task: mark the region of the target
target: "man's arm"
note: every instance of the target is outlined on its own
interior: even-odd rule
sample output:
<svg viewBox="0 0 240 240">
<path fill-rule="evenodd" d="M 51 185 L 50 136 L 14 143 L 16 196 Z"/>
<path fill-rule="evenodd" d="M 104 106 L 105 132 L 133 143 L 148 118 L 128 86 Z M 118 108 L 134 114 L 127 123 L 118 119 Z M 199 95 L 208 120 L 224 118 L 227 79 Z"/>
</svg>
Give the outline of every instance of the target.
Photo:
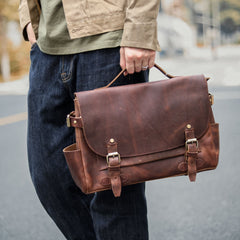
<svg viewBox="0 0 240 240">
<path fill-rule="evenodd" d="M 28 41 L 27 28 L 26 30 L 27 25 L 31 22 L 28 8 L 27 0 L 20 0 L 19 11 L 20 25 L 23 31 L 23 36 L 26 41 Z"/>
<path fill-rule="evenodd" d="M 27 0 L 20 0 L 19 10 L 20 24 L 21 27 L 23 31 L 23 36 L 26 41 L 30 41 L 31 45 L 32 45 L 36 42 L 36 38 L 33 30 L 30 18 L 29 11 L 28 7 Z"/>
<path fill-rule="evenodd" d="M 149 68 L 153 67 L 155 60 L 155 51 L 159 51 L 160 49 L 157 38 L 157 21 L 156 21 L 159 10 L 160 0 L 153 0 L 149 1 L 143 0 L 131 0 L 126 13 L 126 17 L 121 45 L 120 56 L 120 64 L 123 69 L 127 68 L 127 72 L 131 74 L 145 69 L 146 65 Z"/>
</svg>

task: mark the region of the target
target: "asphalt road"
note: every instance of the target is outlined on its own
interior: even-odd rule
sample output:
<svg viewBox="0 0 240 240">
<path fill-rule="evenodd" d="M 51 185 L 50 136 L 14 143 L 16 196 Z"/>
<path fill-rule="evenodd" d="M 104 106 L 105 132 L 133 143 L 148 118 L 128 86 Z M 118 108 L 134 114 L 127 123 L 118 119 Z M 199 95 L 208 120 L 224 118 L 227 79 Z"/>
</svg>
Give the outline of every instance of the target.
<svg viewBox="0 0 240 240">
<path fill-rule="evenodd" d="M 217 92 L 214 110 L 216 120 L 220 125 L 220 156 L 218 168 L 213 171 L 203 172 L 198 174 L 196 183 L 190 183 L 186 177 L 179 177 L 166 179 L 152 182 L 148 184 L 148 189 L 147 194 L 148 198 L 150 231 L 151 240 L 159 240 L 157 239 L 169 240 L 240 240 L 240 206 L 239 202 L 240 196 L 240 175 L 239 177 L 240 164 L 238 151 L 240 146 L 239 142 L 240 138 L 240 97 L 239 88 L 234 91 L 219 92 L 219 99 Z"/>
<path fill-rule="evenodd" d="M 215 94 L 214 110 L 216 121 L 220 123 L 220 129 L 221 147 L 219 165 L 217 170 L 197 174 L 197 183 L 190 183 L 187 177 L 168 178 L 147 183 L 147 194 L 149 214 L 149 222 L 150 240 L 240 240 L 240 177 L 239 173 L 240 167 L 239 155 L 240 141 L 240 87 L 221 88 L 213 87 L 211 91 Z M 41 206 L 36 196 L 29 176 L 26 151 L 26 120 L 0 126 L 0 150 L 1 154 L 0 161 L 0 240 L 63 240 L 64 238 Z M 0 119 L 18 113 L 26 112 L 26 96 L 15 96 L 0 96 Z"/>
</svg>

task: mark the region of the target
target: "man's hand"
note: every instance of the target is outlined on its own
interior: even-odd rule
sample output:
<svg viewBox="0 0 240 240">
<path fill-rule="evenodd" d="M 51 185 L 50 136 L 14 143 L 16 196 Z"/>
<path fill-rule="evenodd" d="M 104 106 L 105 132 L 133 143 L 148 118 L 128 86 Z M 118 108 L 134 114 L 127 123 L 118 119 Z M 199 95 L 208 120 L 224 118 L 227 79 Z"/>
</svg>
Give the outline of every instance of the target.
<svg viewBox="0 0 240 240">
<path fill-rule="evenodd" d="M 126 69 L 125 75 L 129 74 L 133 74 L 135 72 L 139 72 L 143 70 L 146 70 L 153 67 L 155 62 L 155 58 L 156 52 L 153 50 L 139 48 L 127 47 L 121 47 L 120 52 L 120 65 L 122 69 Z"/>
<path fill-rule="evenodd" d="M 29 23 L 26 28 L 27 33 L 29 41 L 30 41 L 31 45 L 32 45 L 36 42 L 36 38 L 33 30 L 32 25 L 33 24 Z"/>
</svg>

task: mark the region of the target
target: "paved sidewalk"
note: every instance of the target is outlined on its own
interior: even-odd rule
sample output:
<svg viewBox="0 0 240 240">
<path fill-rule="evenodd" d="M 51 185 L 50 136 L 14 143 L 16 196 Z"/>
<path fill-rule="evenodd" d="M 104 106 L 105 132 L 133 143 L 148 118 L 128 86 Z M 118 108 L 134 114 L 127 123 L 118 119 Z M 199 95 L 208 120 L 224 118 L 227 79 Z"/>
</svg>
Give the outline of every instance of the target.
<svg viewBox="0 0 240 240">
<path fill-rule="evenodd" d="M 21 78 L 21 79 L 13 81 L 8 82 L 0 83 L 0 95 L 26 95 L 28 90 L 29 85 L 28 76 L 29 75 L 26 75 Z"/>
<path fill-rule="evenodd" d="M 209 81 L 209 86 L 212 87 L 220 86 L 223 87 L 236 86 L 240 86 L 240 46 L 232 46 L 226 47 L 226 46 L 218 49 L 218 57 L 215 61 L 212 58 L 210 49 L 195 49 L 195 52 L 192 52 L 192 54 L 185 57 L 163 58 L 157 57 L 157 63 L 166 71 L 170 74 L 175 75 L 190 75 L 203 74 L 206 76 L 211 78 Z M 160 74 L 156 75 L 155 69 L 152 73 L 152 79 L 161 79 Z"/>
</svg>

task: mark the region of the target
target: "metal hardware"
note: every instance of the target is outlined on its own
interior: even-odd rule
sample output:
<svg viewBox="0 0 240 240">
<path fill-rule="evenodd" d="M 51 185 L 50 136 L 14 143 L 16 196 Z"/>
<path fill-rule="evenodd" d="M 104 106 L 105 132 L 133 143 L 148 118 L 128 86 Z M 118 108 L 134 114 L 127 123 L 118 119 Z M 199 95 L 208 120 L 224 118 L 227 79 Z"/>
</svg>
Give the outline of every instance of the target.
<svg viewBox="0 0 240 240">
<path fill-rule="evenodd" d="M 114 143 L 115 141 L 112 137 L 110 140 L 110 143 Z"/>
<path fill-rule="evenodd" d="M 68 114 L 66 119 L 67 127 L 71 127 L 70 116 L 70 114 Z"/>
<path fill-rule="evenodd" d="M 111 152 L 113 153 L 108 153 L 107 157 L 106 155 L 107 164 L 109 165 L 109 157 L 114 157 L 112 158 L 118 157 L 119 163 L 121 162 L 120 154 L 117 152 Z"/>
<path fill-rule="evenodd" d="M 185 142 L 185 146 L 187 150 L 188 148 L 189 143 L 190 144 L 194 144 L 195 142 L 197 149 L 198 147 L 198 140 L 195 138 L 191 138 L 193 139 L 189 139 Z"/>
<path fill-rule="evenodd" d="M 214 96 L 213 95 L 209 93 L 209 100 L 212 106 L 214 103 Z"/>
<path fill-rule="evenodd" d="M 71 127 L 71 117 L 73 120 L 73 124 L 77 124 L 78 123 L 76 119 L 81 119 L 82 117 L 81 116 L 77 117 L 75 117 L 75 112 L 74 111 L 72 112 L 69 114 L 68 114 L 66 119 L 67 127 Z"/>
</svg>

